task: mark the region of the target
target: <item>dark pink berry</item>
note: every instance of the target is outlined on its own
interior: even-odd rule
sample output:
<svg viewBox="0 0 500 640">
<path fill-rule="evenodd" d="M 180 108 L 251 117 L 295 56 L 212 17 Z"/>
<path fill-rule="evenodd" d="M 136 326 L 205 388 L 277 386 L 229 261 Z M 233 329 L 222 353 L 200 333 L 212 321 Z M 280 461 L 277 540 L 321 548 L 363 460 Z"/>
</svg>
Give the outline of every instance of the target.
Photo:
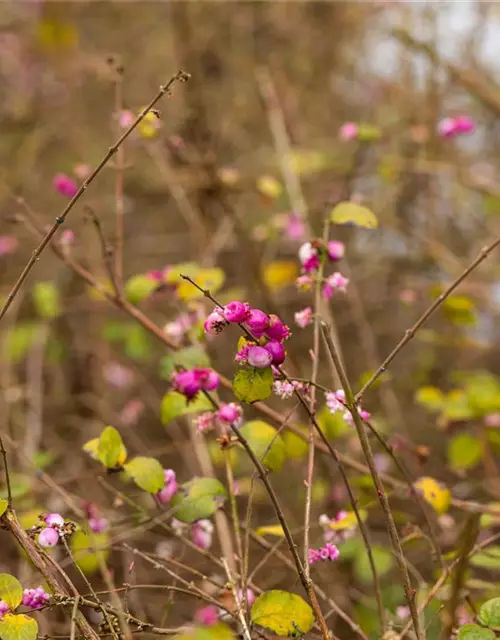
<svg viewBox="0 0 500 640">
<path fill-rule="evenodd" d="M 192 371 L 184 371 L 177 373 L 173 380 L 173 388 L 184 395 L 189 399 L 193 398 L 201 389 L 201 385 L 199 377 L 194 370 Z"/>
<path fill-rule="evenodd" d="M 291 334 L 290 330 L 288 326 L 284 324 L 280 318 L 274 314 L 269 314 L 269 325 L 265 332 L 268 337 L 272 340 L 276 340 L 281 342 L 287 339 Z"/>
<path fill-rule="evenodd" d="M 281 365 L 284 361 L 286 357 L 286 353 L 282 343 L 275 340 L 271 340 L 266 344 L 264 348 L 270 353 L 272 358 L 271 363 L 276 366 Z"/>
<path fill-rule="evenodd" d="M 223 315 L 226 320 L 230 323 L 235 323 L 240 324 L 246 321 L 250 314 L 250 307 L 248 303 L 244 303 L 239 301 L 233 301 L 224 306 Z"/>
<path fill-rule="evenodd" d="M 251 309 L 250 313 L 245 323 L 247 327 L 254 337 L 259 338 L 264 334 L 269 325 L 269 316 L 262 311 L 258 309 Z"/>
</svg>

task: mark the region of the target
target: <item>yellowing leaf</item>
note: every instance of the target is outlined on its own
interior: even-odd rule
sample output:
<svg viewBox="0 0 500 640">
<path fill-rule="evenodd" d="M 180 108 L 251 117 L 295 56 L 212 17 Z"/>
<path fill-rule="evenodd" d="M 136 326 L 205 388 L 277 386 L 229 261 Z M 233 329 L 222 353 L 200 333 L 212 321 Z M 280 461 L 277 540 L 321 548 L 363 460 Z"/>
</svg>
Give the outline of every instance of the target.
<svg viewBox="0 0 500 640">
<path fill-rule="evenodd" d="M 126 283 L 124 289 L 125 296 L 130 303 L 137 304 L 151 295 L 158 287 L 158 282 L 154 280 L 154 278 L 146 274 L 139 274 L 129 279 Z"/>
<path fill-rule="evenodd" d="M 331 222 L 338 224 L 351 224 L 364 228 L 373 229 L 378 227 L 378 220 L 374 213 L 366 207 L 357 204 L 353 202 L 346 201 L 340 203 L 335 206 L 330 215 Z"/>
<path fill-rule="evenodd" d="M 193 279 L 198 286 L 205 290 L 209 290 L 213 294 L 217 293 L 222 287 L 225 281 L 225 275 L 222 269 L 218 268 L 211 268 L 209 269 L 200 269 Z M 176 290 L 177 295 L 181 300 L 186 301 L 192 300 L 203 297 L 203 293 L 196 287 L 187 280 L 182 280 Z"/>
<path fill-rule="evenodd" d="M 251 611 L 251 619 L 253 623 L 271 630 L 279 636 L 293 636 L 297 637 L 306 634 L 312 627 L 314 623 L 314 615 L 310 606 L 297 594 L 279 590 L 273 590 L 262 593 L 254 602 Z"/>
<path fill-rule="evenodd" d="M 3 640 L 35 640 L 38 636 L 38 624 L 35 619 L 24 614 L 17 614 L 7 613 L 0 621 L 0 637 Z"/>
<path fill-rule="evenodd" d="M 342 519 L 330 523 L 329 528 L 336 531 L 351 529 L 359 525 L 356 516 L 356 515 L 353 511 L 347 513 Z M 368 515 L 367 511 L 363 509 L 358 510 L 360 517 L 363 522 L 365 521 Z"/>
<path fill-rule="evenodd" d="M 153 111 L 149 111 L 144 117 L 138 125 L 137 130 L 141 136 L 148 139 L 156 136 L 161 126 L 161 122 L 158 117 Z M 144 108 L 143 106 L 139 111 L 140 114 Z"/>
<path fill-rule="evenodd" d="M 107 468 L 112 468 L 117 465 L 121 465 L 126 458 L 127 453 L 120 435 L 118 431 L 113 426 L 107 426 L 100 435 L 97 450 L 97 459 Z"/>
<path fill-rule="evenodd" d="M 4 600 L 11 610 L 15 610 L 21 603 L 23 596 L 23 589 L 19 581 L 13 576 L 9 574 L 3 573 L 0 576 L 0 600 Z"/>
<path fill-rule="evenodd" d="M 164 478 L 164 471 L 162 466 L 156 458 L 144 457 L 136 457 L 124 466 L 126 473 L 131 476 L 137 486 L 152 494 L 156 494 L 163 488 L 165 483 Z"/>
<path fill-rule="evenodd" d="M 307 456 L 308 450 L 308 442 L 292 431 L 285 431 L 282 436 L 285 446 L 286 457 L 290 459 L 299 460 Z M 308 435 L 308 428 L 302 428 L 304 435 Z"/>
<path fill-rule="evenodd" d="M 298 264 L 294 261 L 276 261 L 263 266 L 262 278 L 267 287 L 272 290 L 279 290 L 291 284 L 294 284 L 296 279 L 299 274 Z"/>
<path fill-rule="evenodd" d="M 114 293 L 114 289 L 113 284 L 109 281 L 102 279 L 97 280 L 98 287 L 89 287 L 89 296 L 91 300 L 96 301 L 102 301 L 106 299 L 104 292 L 113 295 Z"/>
<path fill-rule="evenodd" d="M 465 471 L 474 467 L 480 462 L 483 450 L 481 442 L 476 438 L 471 435 L 466 433 L 462 433 L 453 437 L 448 446 L 448 458 L 451 468 L 457 471 Z"/>
<path fill-rule="evenodd" d="M 56 318 L 60 313 L 60 302 L 58 289 L 52 282 L 47 281 L 45 282 L 39 282 L 34 285 L 32 293 L 33 297 L 33 302 L 37 312 L 42 318 Z"/>
<path fill-rule="evenodd" d="M 260 536 L 269 535 L 279 537 L 284 537 L 284 533 L 283 529 L 281 525 L 271 525 L 265 526 L 260 527 L 255 530 L 255 534 Z"/>
<path fill-rule="evenodd" d="M 97 572 L 100 568 L 100 558 L 105 562 L 110 552 L 106 548 L 109 542 L 109 538 L 107 532 L 99 533 L 94 533 L 91 537 L 82 531 L 76 531 L 71 537 L 70 542 L 70 546 L 76 562 L 82 571 L 86 574 L 91 574 Z"/>
<path fill-rule="evenodd" d="M 438 514 L 442 514 L 448 511 L 451 501 L 451 493 L 447 488 L 431 477 L 421 477 L 414 485 L 415 489 L 421 492 L 422 497 L 431 505 Z"/>
<path fill-rule="evenodd" d="M 189 523 L 212 516 L 215 512 L 225 501 L 227 497 L 227 493 L 225 488 L 216 478 L 193 478 L 192 480 L 180 486 L 173 498 L 170 504 L 173 511 L 173 516 L 182 522 Z"/>
<path fill-rule="evenodd" d="M 430 386 L 422 387 L 417 390 L 415 398 L 416 402 L 430 411 L 440 411 L 444 404 L 445 398 L 442 392 L 438 388 Z"/>
<path fill-rule="evenodd" d="M 165 426 L 175 418 L 180 416 L 210 410 L 213 408 L 206 396 L 200 394 L 192 400 L 188 401 L 185 396 L 177 392 L 173 391 L 165 394 L 162 400 L 160 411 L 161 420 Z"/>
<path fill-rule="evenodd" d="M 240 429 L 240 433 L 247 441 L 254 454 L 261 462 L 265 467 L 272 471 L 277 472 L 281 469 L 285 461 L 285 445 L 275 428 L 263 421 L 255 420 L 246 423 Z"/>
<path fill-rule="evenodd" d="M 258 178 L 256 185 L 257 189 L 260 193 L 268 198 L 273 199 L 277 198 L 281 195 L 282 191 L 282 186 L 274 177 L 265 175 Z"/>
<path fill-rule="evenodd" d="M 4 499 L 0 499 L 0 517 L 4 514 L 8 507 L 8 501 Z"/>
<path fill-rule="evenodd" d="M 329 163 L 327 155 L 321 151 L 304 149 L 295 149 L 290 153 L 289 160 L 289 165 L 293 172 L 300 176 L 310 175 L 311 174 L 322 171 L 328 167 Z"/>
<path fill-rule="evenodd" d="M 49 50 L 66 49 L 74 47 L 78 41 L 78 33 L 74 24 L 54 18 L 45 18 L 38 23 L 37 31 L 38 29 L 37 38 L 39 43 L 42 48 Z"/>
<path fill-rule="evenodd" d="M 267 398 L 271 395 L 274 378 L 271 367 L 262 368 L 262 369 L 250 367 L 240 367 L 233 378 L 232 385 L 233 391 L 238 400 L 247 403 L 252 403 L 259 400 L 263 400 Z"/>
<path fill-rule="evenodd" d="M 174 640 L 235 640 L 236 637 L 231 629 L 226 625 L 222 623 L 218 623 L 214 625 L 201 627 L 192 629 L 181 635 L 175 636 Z"/>
</svg>

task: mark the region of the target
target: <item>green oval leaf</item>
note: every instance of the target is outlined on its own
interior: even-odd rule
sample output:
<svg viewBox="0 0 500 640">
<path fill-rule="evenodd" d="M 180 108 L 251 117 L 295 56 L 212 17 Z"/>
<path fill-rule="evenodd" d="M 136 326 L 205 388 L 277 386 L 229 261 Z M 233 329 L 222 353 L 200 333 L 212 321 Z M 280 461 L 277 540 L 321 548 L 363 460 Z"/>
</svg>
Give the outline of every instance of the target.
<svg viewBox="0 0 500 640">
<path fill-rule="evenodd" d="M 38 623 L 32 618 L 23 614 L 6 614 L 0 621 L 0 637 L 3 640 L 35 640 L 38 636 Z"/>
<path fill-rule="evenodd" d="M 23 595 L 23 589 L 19 581 L 13 576 L 9 574 L 2 573 L 0 576 L 0 600 L 4 600 L 12 611 L 16 609 L 22 601 Z"/>
<path fill-rule="evenodd" d="M 162 400 L 160 411 L 161 420 L 165 426 L 175 418 L 188 414 L 212 410 L 213 408 L 210 402 L 206 396 L 200 394 L 192 400 L 188 401 L 185 396 L 177 392 L 173 391 L 165 394 Z"/>
<path fill-rule="evenodd" d="M 495 640 L 496 637 L 494 632 L 490 629 L 484 628 L 478 625 L 474 624 L 466 624 L 459 628 L 457 636 L 458 640 Z"/>
<path fill-rule="evenodd" d="M 334 207 L 330 215 L 331 222 L 338 224 L 351 224 L 364 228 L 373 229 L 378 227 L 378 220 L 374 213 L 366 207 L 357 204 L 353 202 L 346 201 L 338 204 Z"/>
<path fill-rule="evenodd" d="M 158 282 L 147 274 L 141 274 L 131 277 L 126 283 L 124 289 L 125 296 L 128 301 L 133 304 L 137 304 L 151 295 L 158 287 Z"/>
<path fill-rule="evenodd" d="M 256 420 L 248 422 L 241 427 L 240 433 L 247 441 L 255 455 L 267 469 L 276 472 L 282 469 L 286 456 L 285 444 L 275 428 L 263 421 Z"/>
<path fill-rule="evenodd" d="M 8 501 L 4 499 L 0 499 L 0 517 L 4 514 L 8 507 Z"/>
<path fill-rule="evenodd" d="M 97 451 L 98 460 L 107 468 L 114 468 L 118 463 L 123 464 L 122 460 L 124 447 L 122 439 L 118 431 L 113 426 L 107 426 L 100 435 Z"/>
<path fill-rule="evenodd" d="M 480 608 L 478 616 L 478 621 L 482 624 L 486 626 L 493 627 L 500 627 L 500 597 L 496 597 L 485 602 Z"/>
<path fill-rule="evenodd" d="M 477 567 L 492 570 L 496 570 L 500 569 L 500 546 L 495 545 L 491 545 L 484 550 L 473 555 L 470 559 L 470 565 Z"/>
<path fill-rule="evenodd" d="M 109 535 L 105 532 L 99 533 L 95 533 L 90 536 L 82 531 L 76 531 L 71 537 L 70 545 L 73 555 L 78 566 L 85 574 L 93 574 L 100 570 L 101 563 L 100 559 L 105 562 L 110 554 L 107 548 L 109 541 Z"/>
<path fill-rule="evenodd" d="M 255 601 L 251 610 L 251 619 L 253 623 L 271 630 L 279 636 L 296 636 L 303 635 L 311 629 L 314 623 L 314 616 L 311 607 L 297 594 L 279 590 L 272 590 L 262 593 Z"/>
<path fill-rule="evenodd" d="M 482 455 L 482 444 L 478 439 L 467 433 L 462 433 L 453 437 L 448 448 L 448 458 L 450 466 L 455 470 L 460 471 L 465 471 L 474 467 L 480 462 Z"/>
<path fill-rule="evenodd" d="M 394 563 L 393 555 L 387 550 L 381 547 L 374 546 L 372 549 L 373 558 L 378 575 L 382 577 L 390 571 Z M 355 558 L 354 566 L 354 570 L 357 576 L 362 582 L 369 583 L 371 582 L 373 578 L 368 556 L 364 545 L 359 551 Z"/>
<path fill-rule="evenodd" d="M 44 318 L 54 318 L 60 315 L 60 306 L 59 293 L 54 283 L 48 281 L 44 282 L 39 282 L 34 285 L 32 293 L 34 306 L 39 315 Z"/>
<path fill-rule="evenodd" d="M 162 466 L 156 458 L 146 457 L 136 457 L 126 464 L 124 466 L 126 473 L 131 476 L 137 486 L 146 491 L 152 494 L 156 494 L 163 488 L 165 483 L 164 476 L 164 471 Z"/>
<path fill-rule="evenodd" d="M 223 504 L 227 497 L 227 493 L 225 488 L 216 478 L 193 478 L 192 480 L 180 486 L 177 492 L 170 503 L 174 517 L 182 522 L 189 523 L 212 516 L 219 507 Z"/>
<path fill-rule="evenodd" d="M 241 401 L 246 403 L 250 403 L 268 398 L 271 395 L 274 379 L 271 367 L 262 368 L 244 367 L 237 371 L 233 379 L 232 385 L 235 396 Z"/>
</svg>

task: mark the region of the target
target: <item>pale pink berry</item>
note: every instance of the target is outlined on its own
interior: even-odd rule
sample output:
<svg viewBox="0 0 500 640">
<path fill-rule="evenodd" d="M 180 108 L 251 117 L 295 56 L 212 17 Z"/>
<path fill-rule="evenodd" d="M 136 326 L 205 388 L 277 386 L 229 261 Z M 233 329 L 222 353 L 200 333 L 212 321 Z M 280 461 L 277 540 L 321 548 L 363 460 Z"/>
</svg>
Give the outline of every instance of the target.
<svg viewBox="0 0 500 640">
<path fill-rule="evenodd" d="M 259 346 L 250 346 L 248 349 L 248 353 L 247 360 L 249 365 L 253 367 L 260 368 L 264 368 L 270 366 L 272 362 L 273 357 L 269 350 L 263 347 Z"/>
<path fill-rule="evenodd" d="M 246 594 L 246 601 L 248 606 L 251 607 L 256 598 L 256 596 L 252 589 L 248 588 L 247 587 Z M 237 593 L 238 597 L 238 599 L 242 605 L 244 600 L 243 596 L 243 592 L 240 588 Z"/>
<path fill-rule="evenodd" d="M 327 247 L 328 257 L 330 261 L 337 261 L 341 259 L 344 255 L 345 251 L 345 246 L 342 242 L 336 241 L 329 241 Z"/>
<path fill-rule="evenodd" d="M 2 600 L 0 600 L 0 619 L 2 619 L 4 615 L 10 611 L 9 605 L 4 601 Z"/>
<path fill-rule="evenodd" d="M 339 133 L 340 140 L 349 141 L 357 138 L 359 130 L 358 125 L 352 122 L 347 122 L 340 128 Z"/>
<path fill-rule="evenodd" d="M 291 336 L 291 332 L 289 327 L 283 323 L 283 322 L 279 317 L 274 314 L 269 314 L 269 325 L 265 332 L 268 337 L 272 340 L 275 340 L 281 342 L 287 339 Z"/>
<path fill-rule="evenodd" d="M 336 272 L 328 277 L 322 291 L 324 298 L 328 300 L 332 297 L 334 293 L 339 292 L 345 292 L 349 281 L 348 279 L 338 272 Z"/>
<path fill-rule="evenodd" d="M 299 276 L 296 280 L 296 285 L 299 289 L 303 291 L 307 291 L 310 290 L 313 283 L 311 276 L 310 276 L 306 274 Z"/>
<path fill-rule="evenodd" d="M 174 470 L 170 469 L 164 469 L 164 474 L 165 484 L 163 488 L 156 496 L 161 505 L 165 505 L 169 504 L 177 490 L 178 486 L 176 479 L 176 474 Z"/>
<path fill-rule="evenodd" d="M 303 238 L 305 234 L 306 229 L 304 221 L 302 217 L 298 214 L 292 212 L 289 216 L 285 228 L 285 233 L 288 238 L 293 241 L 297 241 Z"/>
<path fill-rule="evenodd" d="M 250 314 L 250 304 L 237 301 L 233 301 L 224 306 L 223 315 L 227 322 L 232 323 L 240 324 L 246 321 Z"/>
<path fill-rule="evenodd" d="M 282 343 L 275 340 L 271 340 L 263 347 L 270 353 L 272 358 L 271 363 L 276 366 L 281 365 L 284 361 L 286 357 L 286 353 Z"/>
<path fill-rule="evenodd" d="M 214 530 L 213 524 L 209 520 L 203 519 L 205 520 L 200 520 L 193 524 L 191 531 L 192 539 L 195 545 L 202 549 L 209 549 L 212 543 L 213 530 Z"/>
<path fill-rule="evenodd" d="M 107 519 L 102 517 L 94 517 L 90 518 L 88 522 L 90 530 L 94 533 L 100 533 L 106 531 L 108 528 L 109 524 Z"/>
<path fill-rule="evenodd" d="M 293 396 L 294 392 L 294 385 L 288 381 L 284 381 L 276 380 L 273 384 L 273 390 L 276 395 L 282 399 L 287 399 Z"/>
<path fill-rule="evenodd" d="M 204 330 L 207 334 L 212 335 L 217 335 L 222 332 L 228 323 L 224 318 L 219 311 L 215 310 L 207 317 L 204 323 Z"/>
<path fill-rule="evenodd" d="M 79 189 L 78 185 L 75 180 L 68 176 L 61 173 L 54 176 L 53 183 L 54 187 L 58 193 L 66 197 L 71 198 L 75 196 Z"/>
<path fill-rule="evenodd" d="M 452 137 L 457 132 L 455 118 L 443 118 L 438 124 L 437 130 L 439 136 L 447 138 Z"/>
<path fill-rule="evenodd" d="M 203 432 L 211 430 L 215 427 L 214 419 L 215 415 L 213 412 L 203 412 L 194 419 L 193 423 L 198 432 Z"/>
<path fill-rule="evenodd" d="M 127 110 L 124 110 L 120 112 L 118 122 L 119 120 L 119 126 L 124 129 L 128 129 L 133 123 L 135 120 L 135 116 L 131 111 Z"/>
<path fill-rule="evenodd" d="M 300 262 L 303 264 L 309 260 L 317 255 L 317 250 L 313 247 L 311 242 L 306 242 L 299 248 L 298 255 Z"/>
<path fill-rule="evenodd" d="M 64 524 L 64 519 L 60 514 L 56 513 L 49 513 L 44 519 L 45 524 L 50 527 L 62 527 Z"/>
<path fill-rule="evenodd" d="M 269 325 L 269 316 L 262 311 L 258 309 L 251 309 L 250 313 L 245 323 L 246 327 L 247 327 L 254 337 L 259 338 L 264 334 Z"/>
<path fill-rule="evenodd" d="M 240 421 L 242 416 L 242 408 L 238 404 L 234 403 L 230 403 L 228 404 L 222 404 L 217 412 L 217 418 L 222 422 L 227 424 L 231 424 L 236 423 Z"/>
<path fill-rule="evenodd" d="M 313 315 L 313 311 L 311 307 L 307 307 L 299 311 L 294 314 L 294 318 L 296 323 L 300 328 L 304 328 L 310 324 L 312 320 Z"/>
<path fill-rule="evenodd" d="M 19 244 L 16 238 L 12 236 L 0 236 L 0 256 L 7 255 L 14 253 L 18 249 Z"/>
<path fill-rule="evenodd" d="M 47 548 L 54 547 L 58 543 L 59 539 L 59 534 L 56 529 L 51 527 L 47 527 L 41 531 L 38 537 L 38 542 L 41 547 Z"/>
</svg>

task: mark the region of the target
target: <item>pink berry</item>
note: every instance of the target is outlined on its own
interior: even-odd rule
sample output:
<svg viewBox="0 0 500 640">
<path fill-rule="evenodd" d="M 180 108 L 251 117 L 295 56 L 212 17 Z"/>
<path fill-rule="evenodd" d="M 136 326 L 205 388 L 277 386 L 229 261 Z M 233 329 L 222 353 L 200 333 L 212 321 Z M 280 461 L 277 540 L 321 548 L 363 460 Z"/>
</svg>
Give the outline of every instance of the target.
<svg viewBox="0 0 500 640">
<path fill-rule="evenodd" d="M 242 411 L 240 406 L 234 403 L 227 404 L 223 404 L 217 412 L 217 416 L 220 421 L 228 424 L 232 424 L 239 421 L 241 419 Z"/>
<path fill-rule="evenodd" d="M 193 524 L 191 532 L 192 536 L 192 539 L 196 546 L 203 549 L 209 549 L 212 543 L 212 537 L 214 528 L 212 523 L 208 520 L 200 520 Z"/>
<path fill-rule="evenodd" d="M 59 534 L 56 529 L 51 527 L 47 527 L 41 531 L 38 537 L 38 542 L 41 547 L 47 548 L 54 547 L 58 543 L 59 539 Z"/>
<path fill-rule="evenodd" d="M 223 315 L 227 322 L 240 324 L 246 321 L 250 314 L 250 307 L 248 303 L 244 303 L 239 301 L 233 301 L 224 306 Z"/>
<path fill-rule="evenodd" d="M 216 624 L 218 620 L 218 608 L 214 605 L 210 605 L 198 610 L 195 614 L 196 621 L 205 626 L 212 626 Z"/>
<path fill-rule="evenodd" d="M 90 530 L 94 533 L 100 533 L 108 529 L 108 520 L 102 517 L 98 517 L 96 518 L 89 518 L 89 526 Z"/>
<path fill-rule="evenodd" d="M 331 261 L 337 261 L 341 259 L 344 255 L 345 251 L 345 247 L 343 243 L 338 241 L 330 241 L 327 246 L 327 250 L 328 256 Z"/>
<path fill-rule="evenodd" d="M 227 326 L 227 322 L 221 314 L 216 310 L 211 313 L 206 319 L 204 323 L 204 329 L 207 334 L 212 335 L 218 335 Z"/>
<path fill-rule="evenodd" d="M 78 191 L 78 185 L 75 180 L 68 176 L 64 174 L 57 174 L 53 180 L 53 184 L 56 190 L 62 195 L 69 198 L 73 198 Z"/>
<path fill-rule="evenodd" d="M 468 116 L 458 116 L 455 120 L 455 129 L 457 133 L 462 134 L 466 134 L 473 133 L 475 129 L 475 123 L 473 119 Z"/>
<path fill-rule="evenodd" d="M 173 380 L 173 388 L 184 395 L 189 399 L 193 398 L 200 390 L 201 386 L 199 378 L 194 371 L 183 371 L 178 373 L 177 373 Z"/>
<path fill-rule="evenodd" d="M 251 346 L 248 350 L 248 365 L 259 368 L 264 368 L 270 365 L 272 361 L 273 357 L 270 351 L 264 347 L 258 346 Z"/>
<path fill-rule="evenodd" d="M 269 325 L 265 333 L 270 339 L 275 340 L 281 342 L 285 340 L 290 337 L 291 333 L 289 327 L 283 323 L 279 317 L 274 314 L 269 314 Z"/>
<path fill-rule="evenodd" d="M 264 348 L 271 354 L 272 358 L 272 364 L 276 366 L 281 365 L 284 361 L 286 357 L 286 353 L 282 343 L 275 340 L 271 340 L 266 344 Z"/>
<path fill-rule="evenodd" d="M 49 513 L 44 519 L 44 521 L 48 526 L 53 527 L 62 527 L 64 524 L 64 519 L 60 514 L 56 513 Z"/>
<path fill-rule="evenodd" d="M 156 496 L 159 502 L 164 505 L 169 504 L 174 495 L 177 491 L 178 487 L 175 471 L 171 469 L 165 469 L 164 472 L 165 483 L 164 487 Z"/>
<path fill-rule="evenodd" d="M 212 391 L 216 389 L 219 385 L 220 379 L 218 374 L 214 370 L 208 369 L 202 380 L 202 386 L 203 390 L 208 391 Z"/>
<path fill-rule="evenodd" d="M 269 325 L 269 316 L 262 311 L 258 309 L 251 309 L 250 313 L 245 323 L 247 327 L 254 337 L 259 338 L 264 334 Z"/>
<path fill-rule="evenodd" d="M 357 138 L 359 129 L 357 124 L 352 122 L 347 122 L 340 128 L 339 135 L 340 139 L 345 141 L 349 141 Z"/>
</svg>

